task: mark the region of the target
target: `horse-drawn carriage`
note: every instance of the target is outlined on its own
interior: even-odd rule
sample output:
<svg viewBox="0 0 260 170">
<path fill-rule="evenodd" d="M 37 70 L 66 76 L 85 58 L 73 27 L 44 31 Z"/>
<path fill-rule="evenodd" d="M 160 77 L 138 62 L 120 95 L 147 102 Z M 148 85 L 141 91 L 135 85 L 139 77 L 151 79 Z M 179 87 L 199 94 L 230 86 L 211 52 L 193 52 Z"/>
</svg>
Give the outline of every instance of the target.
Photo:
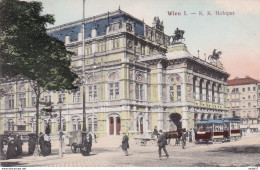
<svg viewBox="0 0 260 170">
<path fill-rule="evenodd" d="M 85 133 L 86 136 L 86 140 L 84 144 L 82 143 L 82 139 L 83 131 L 82 133 L 79 129 L 78 131 L 73 131 L 69 133 L 70 137 L 69 135 L 69 146 L 71 146 L 71 149 L 73 153 L 79 152 L 83 154 L 85 156 L 90 154 L 91 150 L 92 141 L 89 141 L 89 135 L 90 135 L 89 133 Z"/>
</svg>

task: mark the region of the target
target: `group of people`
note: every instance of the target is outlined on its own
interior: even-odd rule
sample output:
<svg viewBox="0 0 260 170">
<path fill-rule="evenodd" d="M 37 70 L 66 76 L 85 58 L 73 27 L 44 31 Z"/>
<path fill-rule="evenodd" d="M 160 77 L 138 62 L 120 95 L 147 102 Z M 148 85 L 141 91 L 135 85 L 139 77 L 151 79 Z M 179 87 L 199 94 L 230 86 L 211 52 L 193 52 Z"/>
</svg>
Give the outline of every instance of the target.
<svg viewBox="0 0 260 170">
<path fill-rule="evenodd" d="M 168 159 L 169 155 L 166 149 L 167 141 L 165 134 L 162 130 L 160 130 L 158 131 L 156 126 L 155 125 L 154 131 L 152 135 L 157 137 L 158 141 L 157 139 L 158 152 L 160 160 L 161 159 L 162 155 L 162 149 Z M 190 131 L 186 131 L 185 128 L 181 135 L 180 139 L 182 143 L 182 147 L 184 150 L 187 140 L 191 143 L 193 139 L 192 140 L 193 135 L 192 132 L 192 128 Z M 127 149 L 129 149 L 129 139 L 125 132 L 124 134 L 123 132 L 123 136 L 122 143 L 120 146 L 124 152 L 125 154 L 125 156 L 127 156 L 129 155 Z M 177 142 L 177 137 L 176 140 Z"/>
<path fill-rule="evenodd" d="M 15 158 L 22 155 L 23 152 L 22 149 L 23 142 L 20 135 L 18 135 L 10 134 L 8 138 L 7 144 L 8 144 L 6 155 L 6 159 L 10 159 Z"/>
</svg>

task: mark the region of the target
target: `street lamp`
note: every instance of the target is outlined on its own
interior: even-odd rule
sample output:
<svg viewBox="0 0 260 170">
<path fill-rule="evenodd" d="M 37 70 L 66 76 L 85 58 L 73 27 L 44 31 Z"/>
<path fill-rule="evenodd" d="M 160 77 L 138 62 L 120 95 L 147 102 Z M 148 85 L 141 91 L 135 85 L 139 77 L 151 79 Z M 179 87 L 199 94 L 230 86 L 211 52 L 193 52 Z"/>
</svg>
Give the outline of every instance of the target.
<svg viewBox="0 0 260 170">
<path fill-rule="evenodd" d="M 57 103 L 59 108 L 60 118 L 60 126 L 59 139 L 60 143 L 59 150 L 59 156 L 62 157 L 63 157 L 62 148 L 62 135 L 63 135 L 61 123 L 61 114 L 63 105 L 63 101 L 62 103 L 61 98 L 58 103 Z"/>
<path fill-rule="evenodd" d="M 82 84 L 83 97 L 82 95 L 83 102 L 82 100 L 83 106 L 83 127 L 82 132 L 83 130 L 82 135 L 82 143 L 85 144 L 86 138 L 86 117 L 85 100 L 85 0 L 83 0 L 83 14 L 82 31 L 82 44 L 83 42 L 82 46 L 83 50 L 82 63 L 82 80 L 83 78 Z"/>
</svg>

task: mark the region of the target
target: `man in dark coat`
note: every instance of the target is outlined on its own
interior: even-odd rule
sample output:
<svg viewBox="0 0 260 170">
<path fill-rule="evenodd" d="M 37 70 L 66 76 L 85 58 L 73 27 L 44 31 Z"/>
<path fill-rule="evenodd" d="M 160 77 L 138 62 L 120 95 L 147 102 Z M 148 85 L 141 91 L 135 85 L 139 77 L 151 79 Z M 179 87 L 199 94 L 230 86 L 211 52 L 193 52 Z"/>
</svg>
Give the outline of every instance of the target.
<svg viewBox="0 0 260 170">
<path fill-rule="evenodd" d="M 28 148 L 28 152 L 29 154 L 33 154 L 35 149 L 36 142 L 36 138 L 35 134 L 29 134 L 28 137 L 29 135 Z"/>
<path fill-rule="evenodd" d="M 155 125 L 153 134 L 154 134 L 158 139 L 159 135 L 157 128 L 157 125 L 156 127 Z"/>
<path fill-rule="evenodd" d="M 40 131 L 39 141 L 41 152 L 42 155 L 45 156 L 46 156 L 45 147 L 44 138 L 44 134 L 41 132 Z"/>
<path fill-rule="evenodd" d="M 5 158 L 10 159 L 15 158 L 17 155 L 16 145 L 14 136 L 13 134 L 9 136 L 8 139 L 8 143 L 7 154 L 6 152 L 7 157 Z"/>
<path fill-rule="evenodd" d="M 128 156 L 128 153 L 127 149 L 129 149 L 129 141 L 128 143 L 129 139 L 127 135 L 125 134 L 127 133 L 122 133 L 124 134 L 122 142 L 122 149 L 125 153 L 125 156 Z"/>
<path fill-rule="evenodd" d="M 183 150 L 186 144 L 186 141 L 187 133 L 185 128 L 183 129 L 182 138 L 181 136 L 182 140 L 182 148 Z"/>
<path fill-rule="evenodd" d="M 89 140 L 88 145 L 90 153 L 91 152 L 92 144 L 92 135 L 93 134 L 89 133 Z"/>
<path fill-rule="evenodd" d="M 22 149 L 23 141 L 21 140 L 21 136 L 19 135 L 17 135 L 16 142 L 17 152 L 17 156 L 23 155 L 22 154 Z"/>
<path fill-rule="evenodd" d="M 169 155 L 165 147 L 166 147 L 167 142 L 165 134 L 161 131 L 163 130 L 160 130 L 159 133 L 160 135 L 157 142 L 159 148 L 158 151 L 160 160 L 161 158 L 161 150 L 163 149 L 165 153 L 167 158 L 169 157 Z"/>
</svg>

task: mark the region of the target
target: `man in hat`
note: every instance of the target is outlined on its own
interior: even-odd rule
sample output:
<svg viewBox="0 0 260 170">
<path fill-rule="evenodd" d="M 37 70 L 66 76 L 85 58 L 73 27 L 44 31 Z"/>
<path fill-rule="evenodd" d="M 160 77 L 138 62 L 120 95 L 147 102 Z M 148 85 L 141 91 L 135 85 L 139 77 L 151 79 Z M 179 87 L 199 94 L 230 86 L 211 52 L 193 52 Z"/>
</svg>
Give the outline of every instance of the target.
<svg viewBox="0 0 260 170">
<path fill-rule="evenodd" d="M 40 133 L 39 137 L 39 141 L 41 153 L 43 156 L 46 156 L 45 147 L 44 139 L 44 135 L 41 131 Z"/>
<path fill-rule="evenodd" d="M 158 139 L 157 144 L 159 148 L 158 150 L 159 154 L 159 158 L 161 159 L 161 150 L 163 149 L 165 153 L 167 158 L 169 157 L 169 155 L 165 147 L 166 147 L 167 142 L 165 134 L 161 131 L 163 130 L 159 130 L 159 133 L 160 135 Z"/>
<path fill-rule="evenodd" d="M 17 152 L 17 156 L 23 155 L 22 154 L 23 151 L 22 150 L 23 141 L 21 139 L 21 135 L 17 135 L 16 142 Z"/>
<path fill-rule="evenodd" d="M 123 135 L 122 146 L 122 150 L 125 152 L 125 156 L 128 156 L 128 153 L 127 149 L 129 149 L 129 142 L 128 144 L 129 139 L 127 135 L 125 134 L 127 133 L 123 133 L 124 137 Z"/>
<path fill-rule="evenodd" d="M 153 134 L 154 134 L 158 139 L 159 135 L 157 128 L 157 125 L 156 127 L 155 125 Z"/>
</svg>

